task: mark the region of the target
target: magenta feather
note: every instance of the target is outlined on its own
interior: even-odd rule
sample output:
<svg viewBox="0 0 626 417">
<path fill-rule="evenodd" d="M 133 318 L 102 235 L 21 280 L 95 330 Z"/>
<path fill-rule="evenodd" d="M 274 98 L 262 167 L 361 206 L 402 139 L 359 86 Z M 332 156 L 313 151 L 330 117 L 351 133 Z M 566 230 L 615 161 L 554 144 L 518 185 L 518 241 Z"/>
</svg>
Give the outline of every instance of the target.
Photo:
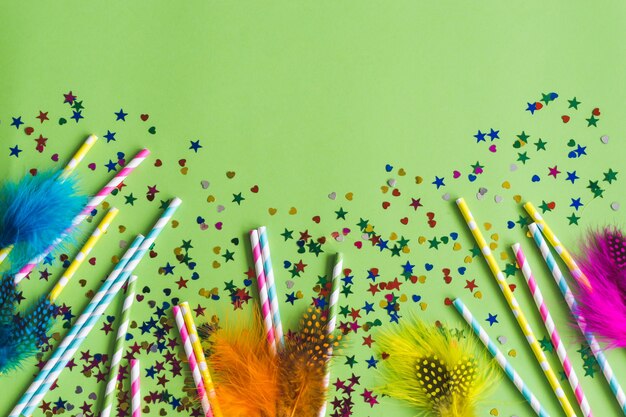
<svg viewBox="0 0 626 417">
<path fill-rule="evenodd" d="M 591 288 L 579 283 L 576 290 L 576 296 L 578 304 L 577 314 L 583 318 L 589 331 L 593 333 L 606 344 L 608 348 L 626 347 L 626 240 L 620 230 L 614 227 L 607 227 L 600 231 L 591 231 L 586 242 L 582 246 L 582 255 L 580 261 L 580 268 L 588 278 Z"/>
</svg>

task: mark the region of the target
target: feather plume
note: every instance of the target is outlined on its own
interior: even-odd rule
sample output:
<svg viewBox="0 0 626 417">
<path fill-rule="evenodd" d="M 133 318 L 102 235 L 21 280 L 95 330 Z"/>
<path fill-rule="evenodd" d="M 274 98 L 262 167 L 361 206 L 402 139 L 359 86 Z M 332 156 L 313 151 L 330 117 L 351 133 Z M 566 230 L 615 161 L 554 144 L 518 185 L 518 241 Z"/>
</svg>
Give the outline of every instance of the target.
<svg viewBox="0 0 626 417">
<path fill-rule="evenodd" d="M 578 309 L 576 313 L 584 319 L 587 329 L 596 335 L 611 348 L 626 347 L 626 240 L 621 231 L 613 227 L 607 227 L 600 231 L 590 231 L 581 248 L 582 255 L 579 266 L 588 279 L 591 289 L 584 285 L 576 284 L 576 298 L 578 302 Z"/>
<path fill-rule="evenodd" d="M 377 341 L 382 357 L 386 357 L 381 372 L 385 382 L 380 390 L 385 394 L 397 399 L 405 401 L 417 408 L 421 416 L 462 417 L 477 417 L 476 405 L 497 383 L 499 375 L 496 365 L 481 346 L 477 345 L 474 339 L 464 336 L 445 327 L 429 325 L 415 317 L 407 317 L 404 322 L 393 328 L 382 331 Z"/>
<path fill-rule="evenodd" d="M 284 347 L 275 355 L 269 348 L 261 319 L 258 312 L 250 323 L 228 318 L 223 328 L 214 322 L 201 327 L 200 335 L 204 347 L 208 346 L 209 362 L 216 387 L 218 400 L 224 415 L 231 417 L 317 417 L 326 395 L 324 384 L 325 368 L 327 362 L 341 337 L 327 334 L 327 317 L 318 309 L 310 308 L 301 318 L 299 331 L 286 339 Z"/>
<path fill-rule="evenodd" d="M 45 339 L 51 323 L 57 311 L 56 307 L 45 297 L 23 317 L 15 315 L 10 323 L 0 323 L 0 375 L 11 371 L 20 368 L 24 361 L 35 354 L 39 349 L 41 344 Z"/>
<path fill-rule="evenodd" d="M 327 362 L 330 358 L 332 348 L 337 346 L 341 336 L 327 335 L 327 317 L 318 309 L 309 308 L 300 321 L 300 330 L 294 337 L 286 339 L 284 350 L 278 352 L 279 362 L 278 368 L 280 401 L 278 405 L 277 417 L 313 417 L 318 415 L 319 411 L 326 399 L 326 390 L 324 386 L 324 379 Z"/>
<path fill-rule="evenodd" d="M 202 342 L 209 342 L 211 355 L 209 360 L 220 406 L 224 415 L 231 417 L 275 417 L 276 405 L 278 401 L 277 380 L 277 364 L 275 355 L 270 351 L 259 318 L 249 322 L 227 318 L 227 325 L 211 332 L 202 332 L 202 337 L 209 336 Z"/>
<path fill-rule="evenodd" d="M 47 247 L 71 225 L 72 220 L 82 209 L 86 203 L 86 197 L 78 193 L 76 180 L 71 177 L 63 180 L 59 179 L 60 171 L 43 171 L 35 175 L 26 175 L 18 181 L 7 181 L 0 188 L 0 249 L 13 245 L 9 260 L 14 271 L 38 254 L 43 252 Z"/>
</svg>

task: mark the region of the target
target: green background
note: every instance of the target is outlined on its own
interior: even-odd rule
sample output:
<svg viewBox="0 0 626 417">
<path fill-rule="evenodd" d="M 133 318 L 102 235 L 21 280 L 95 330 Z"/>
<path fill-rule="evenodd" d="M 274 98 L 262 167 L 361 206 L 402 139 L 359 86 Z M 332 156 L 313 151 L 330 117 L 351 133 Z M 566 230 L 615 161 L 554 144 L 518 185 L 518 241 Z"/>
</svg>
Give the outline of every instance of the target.
<svg viewBox="0 0 626 417">
<path fill-rule="evenodd" d="M 412 311 L 429 321 L 440 320 L 462 326 L 454 312 L 443 305 L 444 297 L 461 296 L 483 323 L 488 313 L 498 314 L 499 323 L 488 330 L 493 337 L 506 336 L 505 352 L 516 348 L 517 358 L 510 358 L 553 416 L 562 414 L 483 261 L 463 262 L 473 244 L 452 201 L 464 195 L 480 222 L 490 221 L 499 238 L 497 254 L 522 240 L 580 377 L 583 373 L 577 333 L 567 328 L 566 309 L 532 245 L 519 226 L 507 231 L 507 223 L 523 214 L 514 194 L 536 203 L 556 201 L 556 209 L 545 216 L 562 241 L 573 247 L 587 227 L 613 222 L 623 224 L 623 210 L 611 211 L 610 203 L 619 202 L 624 191 L 621 180 L 607 185 L 603 198 L 591 201 L 588 180 L 601 180 L 608 167 L 619 172 L 623 165 L 624 46 L 626 6 L 623 2 L 428 2 L 220 2 L 38 2 L 5 2 L 0 18 L 0 49 L 3 57 L 0 81 L 0 173 L 15 178 L 31 167 L 50 167 L 53 152 L 66 160 L 87 134 L 115 131 L 118 139 L 108 144 L 102 138 L 79 169 L 85 190 L 94 192 L 110 176 L 102 166 L 121 151 L 129 155 L 142 147 L 150 147 L 153 156 L 128 180 L 125 190 L 108 201 L 122 209 L 109 234 L 95 250 L 96 266 L 84 265 L 61 298 L 77 314 L 88 301 L 85 291 L 96 288 L 110 267 L 111 256 L 122 254 L 118 243 L 148 229 L 159 213 L 158 200 L 179 196 L 184 202 L 176 217 L 180 225 L 165 231 L 157 243 L 158 258 L 145 260 L 138 269 L 140 284 L 151 288 L 144 301 L 136 306 L 132 318 L 140 324 L 153 313 L 147 302 L 171 300 L 161 290 L 172 287 L 174 296 L 207 306 L 207 317 L 232 311 L 223 282 L 242 281 L 250 265 L 246 231 L 258 225 L 267 224 L 286 326 L 293 327 L 310 299 L 317 275 L 327 274 L 335 251 L 341 250 L 355 278 L 352 293 L 342 304 L 359 309 L 365 301 L 376 302 L 376 311 L 366 319 L 380 318 L 385 326 L 392 325 L 379 304 L 383 296 L 368 294 L 367 269 L 377 267 L 386 282 L 398 277 L 406 260 L 416 265 L 416 275 L 427 275 L 426 284 L 404 284 L 400 292 L 410 299 L 402 304 L 401 314 Z M 351 335 L 344 352 L 360 361 L 351 370 L 340 357 L 332 371 L 338 377 L 363 376 L 354 396 L 356 416 L 413 415 L 413 410 L 380 395 L 374 409 L 362 401 L 362 388 L 373 389 L 381 382 L 364 361 L 377 351 L 361 344 L 366 332 Z M 393 232 L 411 239 L 411 252 L 395 258 L 367 244 L 360 251 L 352 244 L 362 239 L 355 223 L 366 218 L 385 239 Z M 101 393 L 105 385 L 80 374 L 80 369 L 62 374 L 60 388 L 46 397 L 47 402 L 62 397 L 79 407 L 91 392 Z M 532 412 L 508 381 L 498 386 L 479 411 L 485 417 L 495 407 L 501 415 L 530 416 Z M 20 371 L 0 377 L 0 414 L 7 413 L 29 382 L 35 369 L 33 360 Z M 619 410 L 601 374 L 581 380 L 597 416 L 619 416 Z M 323 255 L 298 254 L 294 241 L 284 242 L 279 234 L 286 228 L 328 238 Z M 187 289 L 177 290 L 174 281 L 192 273 L 177 262 L 173 250 L 192 238 L 200 280 L 189 281 Z M 510 146 L 521 131 L 548 142 L 547 150 L 539 153 L 530 142 L 524 149 L 532 159 L 512 172 L 518 151 Z M 544 333 L 520 274 L 510 279 L 518 285 L 517 294 L 540 339 Z M 417 243 L 419 235 L 430 239 L 458 231 L 462 250 L 454 251 L 451 243 L 436 250 Z M 110 352 L 113 337 L 97 330 L 80 350 Z M 84 120 L 75 123 L 62 94 L 71 91 L 84 101 Z M 491 129 L 501 130 L 496 153 L 489 152 L 485 143 L 476 144 L 474 133 Z M 531 117 L 525 105 L 554 90 L 560 98 Z M 289 275 L 281 264 L 301 260 L 310 266 L 287 290 Z M 568 224 L 570 198 L 581 197 L 585 207 L 578 227 Z M 45 293 L 53 284 L 33 279 L 22 286 L 28 297 Z M 619 376 L 626 374 L 626 359 L 620 350 L 607 355 Z M 570 138 L 587 147 L 586 157 L 568 159 Z M 18 116 L 36 131 L 31 138 L 9 124 Z M 401 198 L 380 192 L 390 178 L 396 178 Z M 49 138 L 45 153 L 36 153 L 32 139 L 40 133 Z M 292 307 L 284 302 L 284 293 L 299 289 L 305 296 Z M 480 300 L 464 289 L 465 279 L 475 279 L 483 296 Z M 172 378 L 167 390 L 181 398 L 184 377 Z M 150 405 L 150 415 L 179 415 L 166 405 Z M 476 160 L 486 168 L 474 183 L 466 177 Z M 219 287 L 219 302 L 200 297 L 200 289 Z M 602 111 L 597 129 L 584 121 L 596 106 Z M 331 233 L 346 226 L 352 230 L 343 243 L 332 240 Z M 173 278 L 158 273 L 167 261 L 178 265 Z M 145 199 L 146 186 L 156 185 L 160 191 L 154 203 Z M 453 283 L 445 286 L 440 271 L 445 267 L 452 269 Z M 568 109 L 566 100 L 575 96 L 583 103 L 578 111 Z M 565 172 L 576 170 L 581 179 L 574 184 L 564 181 Z M 35 117 L 40 110 L 49 111 L 50 121 L 41 126 Z M 158 354 L 141 354 L 146 367 L 161 359 Z M 18 144 L 24 151 L 19 158 L 9 157 L 8 148 Z M 428 228 L 425 212 L 435 212 L 437 228 Z M 557 165 L 562 173 L 557 180 L 547 176 L 548 168 Z M 438 190 L 431 184 L 435 176 L 445 177 L 446 186 Z M 132 330 L 136 341 L 153 341 L 153 336 Z M 414 212 L 408 197 L 422 198 L 423 207 Z M 246 199 L 240 207 L 232 202 L 232 194 L 242 192 Z M 126 123 L 114 119 L 120 107 L 129 113 Z M 424 311 L 410 298 L 417 293 L 428 306 Z M 346 221 L 334 218 L 340 206 L 349 212 Z M 132 192 L 139 200 L 131 207 L 122 197 Z M 199 153 L 189 150 L 189 140 L 201 140 Z M 225 248 L 235 252 L 235 261 L 224 263 Z M 201 231 L 195 217 L 203 216 L 210 229 Z M 489 189 L 483 200 L 475 199 L 479 186 Z M 144 380 L 144 392 L 157 389 L 154 381 Z M 188 174 L 180 173 L 179 159 L 186 159 Z M 423 271 L 426 261 L 435 265 L 431 273 Z M 469 268 L 462 278 L 456 271 L 461 265 Z M 564 113 L 573 117 L 567 125 L 560 121 Z M 606 146 L 598 139 L 604 134 L 611 136 Z M 459 169 L 462 178 L 452 180 L 452 171 Z M 388 210 L 381 208 L 382 201 L 394 202 Z M 142 123 L 138 114 L 149 114 L 150 120 Z M 512 184 L 508 191 L 500 186 L 506 179 Z M 91 162 L 98 164 L 95 173 L 86 167 Z M 205 179 L 211 183 L 206 191 L 199 183 Z M 77 384 L 85 389 L 81 395 L 74 394 Z M 541 175 L 541 182 L 530 181 L 533 174 Z M 493 200 L 496 193 L 505 199 L 499 204 Z M 107 312 L 118 315 L 118 303 Z M 398 222 L 408 215 L 409 225 Z M 223 221 L 221 232 L 213 225 Z"/>
</svg>

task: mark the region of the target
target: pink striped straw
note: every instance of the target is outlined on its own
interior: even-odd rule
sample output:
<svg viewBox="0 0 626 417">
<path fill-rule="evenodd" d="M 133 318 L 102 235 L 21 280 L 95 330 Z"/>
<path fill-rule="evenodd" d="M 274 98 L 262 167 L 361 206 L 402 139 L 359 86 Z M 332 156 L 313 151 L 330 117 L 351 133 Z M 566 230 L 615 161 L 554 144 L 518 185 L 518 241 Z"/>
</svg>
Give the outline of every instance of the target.
<svg viewBox="0 0 626 417">
<path fill-rule="evenodd" d="M 198 367 L 193 348 L 191 344 L 182 313 L 179 306 L 174 306 L 173 309 L 175 319 L 184 349 L 198 394 L 205 417 L 213 417 L 213 415 L 207 395 L 204 387 L 204 383 Z"/>
<path fill-rule="evenodd" d="M 250 238 L 255 269 L 261 307 L 262 317 L 267 335 L 268 343 L 272 352 L 276 354 L 276 344 L 274 327 L 273 325 L 268 290 L 263 265 L 262 254 L 260 246 L 258 230 L 255 229 L 250 231 Z"/>
<path fill-rule="evenodd" d="M 539 287 L 534 277 L 520 244 L 516 243 L 512 247 L 516 257 L 519 266 L 527 282 L 530 291 L 544 323 L 558 356 L 570 385 L 575 394 L 578 403 L 585 417 L 592 417 L 592 412 L 587 399 L 579 382 L 578 378 L 569 358 L 565 347 L 563 343 L 543 297 Z"/>
<path fill-rule="evenodd" d="M 71 226 L 45 250 L 46 251 L 28 262 L 14 277 L 14 283 L 17 285 L 60 243 L 73 228 L 80 224 L 83 220 L 89 216 L 94 209 L 104 201 L 104 199 L 126 179 L 130 173 L 145 160 L 150 153 L 149 149 L 143 149 L 136 154 L 134 158 L 119 171 L 112 180 L 93 197 L 90 200 L 83 210 L 74 218 Z"/>
<path fill-rule="evenodd" d="M 139 360 L 135 359 L 131 359 L 130 363 L 131 367 L 131 411 L 132 409 L 131 417 L 141 417 L 141 401 L 140 378 L 140 364 Z"/>
</svg>

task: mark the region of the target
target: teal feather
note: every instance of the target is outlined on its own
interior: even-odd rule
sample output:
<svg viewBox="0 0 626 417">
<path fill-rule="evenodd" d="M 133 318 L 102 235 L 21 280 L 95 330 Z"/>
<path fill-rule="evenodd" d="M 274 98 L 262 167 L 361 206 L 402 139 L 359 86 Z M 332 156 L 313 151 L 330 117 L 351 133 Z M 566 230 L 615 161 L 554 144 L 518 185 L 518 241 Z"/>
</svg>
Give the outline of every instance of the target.
<svg viewBox="0 0 626 417">
<path fill-rule="evenodd" d="M 44 297 L 23 317 L 19 315 L 14 315 L 10 323 L 0 323 L 0 375 L 10 372 L 21 367 L 24 361 L 37 353 L 43 341 L 47 340 L 47 335 L 57 311 L 57 307 Z"/>
<path fill-rule="evenodd" d="M 79 194 L 77 181 L 72 177 L 61 180 L 59 170 L 39 172 L 35 176 L 28 174 L 18 181 L 7 181 L 0 188 L 0 248 L 15 245 L 9 257 L 11 271 L 15 271 L 34 257 L 41 253 L 58 237 L 71 226 L 73 218 L 80 213 L 86 203 L 86 196 Z"/>
</svg>

